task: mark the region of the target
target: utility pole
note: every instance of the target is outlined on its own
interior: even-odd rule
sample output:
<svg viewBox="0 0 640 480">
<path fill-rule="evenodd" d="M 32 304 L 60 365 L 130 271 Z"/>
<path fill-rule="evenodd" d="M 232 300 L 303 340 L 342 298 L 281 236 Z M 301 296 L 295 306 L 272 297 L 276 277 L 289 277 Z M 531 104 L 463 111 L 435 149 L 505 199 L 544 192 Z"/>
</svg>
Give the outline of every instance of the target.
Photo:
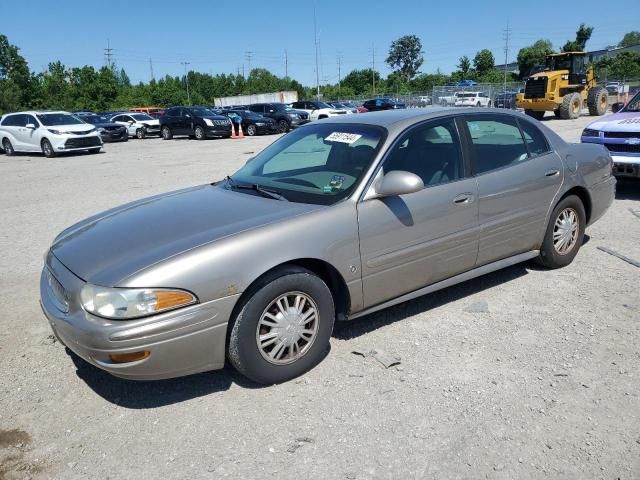
<svg viewBox="0 0 640 480">
<path fill-rule="evenodd" d="M 285 54 L 284 58 L 285 60 L 285 78 L 288 78 L 288 53 L 286 48 L 284 52 Z"/>
<path fill-rule="evenodd" d="M 251 51 L 246 51 L 245 54 L 245 58 L 247 59 L 248 69 L 248 73 L 250 77 L 251 71 L 251 61 L 253 54 L 253 52 Z"/>
<path fill-rule="evenodd" d="M 511 30 L 507 20 L 507 25 L 504 31 L 505 46 L 504 49 L 505 54 L 504 65 L 504 72 L 503 89 L 503 93 L 507 94 L 506 93 L 507 73 L 508 54 L 509 50 L 509 43 Z"/>
<path fill-rule="evenodd" d="M 150 57 L 149 59 L 150 71 L 151 81 L 155 80 L 154 79 L 154 75 L 152 59 Z"/>
<path fill-rule="evenodd" d="M 376 46 L 372 45 L 372 84 L 373 96 L 375 96 L 375 47 Z"/>
<path fill-rule="evenodd" d="M 341 52 L 338 52 L 337 60 L 338 72 L 338 96 L 340 96 L 341 88 L 341 68 L 342 56 Z"/>
<path fill-rule="evenodd" d="M 113 64 L 112 62 L 113 52 L 112 54 L 113 49 L 110 46 L 110 41 L 108 38 L 107 43 L 107 48 L 104 49 L 104 53 L 105 59 L 107 66 L 111 69 Z"/>
<path fill-rule="evenodd" d="M 189 62 L 184 61 L 180 63 L 184 66 L 185 76 L 186 87 L 188 100 L 188 104 L 191 105 L 190 99 L 189 86 L 188 74 L 187 70 L 187 66 L 190 65 L 190 62 Z"/>
<path fill-rule="evenodd" d="M 316 13 L 315 2 L 314 5 L 314 34 L 315 54 L 315 58 L 316 80 L 317 100 L 321 99 L 320 98 L 319 76 L 318 57 L 318 45 L 317 28 L 317 24 Z"/>
</svg>

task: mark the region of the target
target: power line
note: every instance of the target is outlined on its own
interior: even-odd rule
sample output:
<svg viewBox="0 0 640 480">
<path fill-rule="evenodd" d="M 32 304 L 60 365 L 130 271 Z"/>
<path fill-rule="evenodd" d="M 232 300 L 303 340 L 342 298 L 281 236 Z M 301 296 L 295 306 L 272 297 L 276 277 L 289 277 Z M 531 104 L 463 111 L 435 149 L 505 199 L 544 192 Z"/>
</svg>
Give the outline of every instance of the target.
<svg viewBox="0 0 640 480">
<path fill-rule="evenodd" d="M 247 60 L 249 76 L 251 73 L 251 60 L 254 52 L 249 50 L 245 52 L 245 57 Z"/>
<path fill-rule="evenodd" d="M 373 44 L 371 48 L 372 58 L 372 86 L 373 96 L 375 96 L 375 47 Z"/>
<path fill-rule="evenodd" d="M 342 53 L 338 52 L 337 56 L 338 76 L 338 95 L 340 95 L 341 87 L 341 69 L 342 57 Z"/>
<path fill-rule="evenodd" d="M 109 68 L 112 69 L 113 63 L 112 59 L 113 55 L 113 50 L 115 50 L 110 47 L 110 41 L 111 40 L 107 39 L 107 48 L 104 49 L 104 54 L 106 63 Z"/>
<path fill-rule="evenodd" d="M 318 43 L 317 30 L 316 7 L 314 1 L 314 9 L 313 13 L 314 23 L 314 33 L 315 55 L 315 62 L 316 78 L 316 82 L 317 100 L 321 99 L 320 98 L 319 74 L 318 61 Z"/>
<path fill-rule="evenodd" d="M 285 78 L 288 78 L 288 53 L 286 48 L 284 51 L 285 69 Z"/>
</svg>

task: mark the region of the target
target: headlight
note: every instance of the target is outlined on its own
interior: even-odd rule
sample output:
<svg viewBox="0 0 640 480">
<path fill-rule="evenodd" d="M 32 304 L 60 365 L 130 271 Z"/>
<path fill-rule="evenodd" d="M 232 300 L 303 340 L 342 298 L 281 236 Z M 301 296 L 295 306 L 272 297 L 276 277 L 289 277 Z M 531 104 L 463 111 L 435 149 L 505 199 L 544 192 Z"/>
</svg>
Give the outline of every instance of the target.
<svg viewBox="0 0 640 480">
<path fill-rule="evenodd" d="M 263 126 L 266 124 L 263 122 L 256 122 L 255 125 L 258 126 Z"/>
<path fill-rule="evenodd" d="M 591 137 L 599 137 L 599 130 L 591 129 L 587 128 L 583 130 L 582 135 L 582 136 Z"/>
<path fill-rule="evenodd" d="M 196 303 L 197 299 L 193 294 L 180 290 L 158 289 L 136 289 L 112 288 L 97 286 L 87 283 L 81 290 L 81 301 L 85 310 L 96 315 L 112 319 L 128 319 L 142 317 Z"/>
<path fill-rule="evenodd" d="M 213 126 L 214 124 L 211 119 L 205 118 L 204 121 L 207 126 Z"/>
<path fill-rule="evenodd" d="M 290 113 L 287 115 L 291 118 L 299 118 L 299 115 L 295 113 Z"/>
<path fill-rule="evenodd" d="M 56 135 L 59 135 L 63 133 L 63 132 L 60 131 L 55 129 L 48 129 L 48 131 Z"/>
<path fill-rule="evenodd" d="M 103 128 L 98 128 L 95 130 L 99 133 L 103 133 L 107 131 Z M 87 132 L 89 133 L 92 131 Z"/>
</svg>

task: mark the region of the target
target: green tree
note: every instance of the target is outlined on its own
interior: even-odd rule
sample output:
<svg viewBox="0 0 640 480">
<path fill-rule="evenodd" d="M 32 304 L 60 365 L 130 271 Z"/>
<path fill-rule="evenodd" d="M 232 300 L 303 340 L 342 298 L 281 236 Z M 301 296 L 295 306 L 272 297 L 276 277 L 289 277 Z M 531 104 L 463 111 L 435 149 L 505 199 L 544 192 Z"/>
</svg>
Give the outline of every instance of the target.
<svg viewBox="0 0 640 480">
<path fill-rule="evenodd" d="M 19 53 L 19 48 L 11 44 L 5 35 L 0 34 L 0 111 L 7 111 L 16 110 L 28 104 L 30 99 L 31 87 L 30 83 L 32 79 L 26 60 Z"/>
<path fill-rule="evenodd" d="M 482 49 L 474 56 L 473 63 L 478 75 L 478 76 L 482 76 L 488 72 L 494 69 L 495 63 L 494 57 L 491 51 L 487 49 Z"/>
<path fill-rule="evenodd" d="M 459 58 L 459 62 L 457 66 L 459 72 L 461 72 L 463 77 L 466 76 L 471 68 L 471 61 L 468 57 L 468 56 L 465 55 Z"/>
<path fill-rule="evenodd" d="M 407 83 L 417 74 L 420 67 L 424 63 L 421 40 L 415 35 L 405 35 L 392 42 L 389 50 L 389 54 L 385 62 L 393 69 L 402 74 Z"/>
<path fill-rule="evenodd" d="M 372 78 L 375 78 L 376 85 L 381 85 L 381 78 L 379 72 L 374 72 L 370 69 L 355 70 L 351 71 L 342 81 L 342 87 L 349 88 L 357 95 L 372 95 Z M 379 91 L 378 87 L 376 90 Z"/>
<path fill-rule="evenodd" d="M 620 47 L 625 47 L 632 46 L 640 44 L 640 31 L 631 31 L 626 33 L 621 41 L 618 45 Z"/>
<path fill-rule="evenodd" d="M 576 38 L 574 41 L 568 40 L 562 48 L 562 52 L 580 51 L 584 51 L 587 43 L 591 36 L 593 31 L 593 27 L 588 27 L 582 22 L 576 32 Z"/>
<path fill-rule="evenodd" d="M 544 64 L 546 55 L 552 53 L 553 49 L 550 41 L 541 39 L 536 41 L 533 45 L 520 49 L 517 56 L 517 61 L 519 68 L 520 77 L 521 79 L 528 76 L 533 67 Z"/>
</svg>

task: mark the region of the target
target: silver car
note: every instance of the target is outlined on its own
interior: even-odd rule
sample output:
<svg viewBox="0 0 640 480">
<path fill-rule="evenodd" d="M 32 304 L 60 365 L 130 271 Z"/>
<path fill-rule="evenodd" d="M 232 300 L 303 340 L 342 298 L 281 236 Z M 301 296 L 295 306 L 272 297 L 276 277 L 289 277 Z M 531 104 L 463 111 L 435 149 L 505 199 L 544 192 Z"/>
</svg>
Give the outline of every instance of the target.
<svg viewBox="0 0 640 480">
<path fill-rule="evenodd" d="M 290 380 L 315 366 L 326 354 L 335 321 L 346 321 L 532 258 L 550 269 L 569 265 L 579 251 L 586 227 L 600 218 L 613 201 L 615 188 L 610 155 L 602 145 L 567 144 L 545 126 L 521 114 L 506 111 L 433 109 L 393 111 L 338 117 L 307 125 L 277 140 L 230 177 L 217 182 L 144 199 L 98 214 L 58 234 L 47 255 L 41 278 L 41 304 L 57 339 L 86 361 L 117 376 L 142 380 L 166 378 L 222 368 L 226 361 L 255 382 L 270 384 Z"/>
</svg>

